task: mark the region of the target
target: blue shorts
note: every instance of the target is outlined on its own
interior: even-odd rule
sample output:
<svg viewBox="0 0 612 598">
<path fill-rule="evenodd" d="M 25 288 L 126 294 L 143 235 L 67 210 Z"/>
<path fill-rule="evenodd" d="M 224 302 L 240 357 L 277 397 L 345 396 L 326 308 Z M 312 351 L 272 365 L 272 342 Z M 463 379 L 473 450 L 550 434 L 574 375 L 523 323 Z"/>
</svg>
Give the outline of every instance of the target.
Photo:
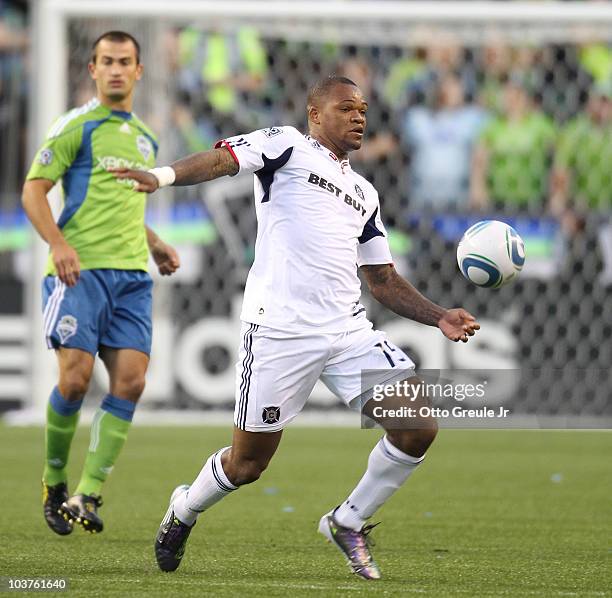
<svg viewBox="0 0 612 598">
<path fill-rule="evenodd" d="M 106 269 L 82 270 L 79 279 L 75 287 L 68 287 L 55 276 L 48 276 L 43 280 L 44 332 L 48 347 L 56 349 L 62 347 L 80 349 L 96 355 L 101 345 L 118 349 L 134 349 L 150 355 L 152 335 L 152 279 L 147 272 L 141 271 Z"/>
</svg>

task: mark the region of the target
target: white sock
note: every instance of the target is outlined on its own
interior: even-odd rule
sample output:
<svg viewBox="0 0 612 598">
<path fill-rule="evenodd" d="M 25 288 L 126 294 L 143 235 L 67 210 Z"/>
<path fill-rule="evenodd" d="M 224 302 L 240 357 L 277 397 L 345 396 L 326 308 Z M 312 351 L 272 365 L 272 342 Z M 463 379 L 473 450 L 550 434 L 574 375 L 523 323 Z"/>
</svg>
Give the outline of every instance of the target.
<svg viewBox="0 0 612 598">
<path fill-rule="evenodd" d="M 229 447 L 224 447 L 209 457 L 201 471 L 188 490 L 179 495 L 175 500 L 173 506 L 175 515 L 179 520 L 188 525 L 193 525 L 200 513 L 206 510 L 233 491 L 237 489 L 228 479 L 221 464 L 221 456 Z"/>
<path fill-rule="evenodd" d="M 368 467 L 364 475 L 347 499 L 334 511 L 334 518 L 338 524 L 357 530 L 361 529 L 365 523 L 395 492 L 407 479 L 425 457 L 416 458 L 404 453 L 398 449 L 384 436 L 376 445 L 369 456 Z"/>
</svg>

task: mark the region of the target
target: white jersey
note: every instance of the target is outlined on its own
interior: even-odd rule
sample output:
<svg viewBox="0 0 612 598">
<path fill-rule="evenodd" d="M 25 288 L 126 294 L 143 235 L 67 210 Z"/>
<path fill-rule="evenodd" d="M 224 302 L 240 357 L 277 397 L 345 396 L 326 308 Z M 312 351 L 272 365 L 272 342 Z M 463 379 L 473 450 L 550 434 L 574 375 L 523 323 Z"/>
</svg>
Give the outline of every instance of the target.
<svg viewBox="0 0 612 598">
<path fill-rule="evenodd" d="M 392 263 L 386 232 L 381 221 L 378 194 L 372 185 L 351 169 L 348 160 L 341 161 L 330 151 L 313 138 L 303 135 L 292 126 L 265 129 L 220 141 L 216 147 L 225 146 L 231 151 L 242 172 L 254 172 L 254 193 L 258 226 L 254 261 L 247 280 L 241 317 L 243 321 L 289 332 L 343 332 L 371 326 L 359 301 L 361 292 L 357 266 Z"/>
</svg>

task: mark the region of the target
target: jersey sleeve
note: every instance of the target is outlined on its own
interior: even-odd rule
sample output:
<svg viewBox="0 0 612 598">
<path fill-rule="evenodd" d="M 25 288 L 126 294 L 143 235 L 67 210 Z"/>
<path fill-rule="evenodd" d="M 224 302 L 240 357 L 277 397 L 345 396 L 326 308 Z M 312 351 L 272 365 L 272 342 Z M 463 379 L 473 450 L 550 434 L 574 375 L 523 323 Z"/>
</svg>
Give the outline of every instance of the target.
<svg viewBox="0 0 612 598">
<path fill-rule="evenodd" d="M 229 150 L 239 167 L 239 173 L 254 172 L 273 165 L 277 169 L 284 165 L 289 159 L 297 139 L 302 135 L 292 127 L 272 127 L 265 129 L 261 129 L 247 134 L 234 136 L 217 142 L 216 148 L 225 147 Z"/>
<path fill-rule="evenodd" d="M 365 225 L 362 233 L 359 238 L 357 262 L 357 266 L 389 264 L 393 263 L 388 241 L 388 236 L 381 219 L 379 206 L 377 206 Z"/>
<path fill-rule="evenodd" d="M 76 158 L 81 142 L 83 130 L 81 126 L 77 126 L 56 136 L 50 135 L 37 153 L 25 180 L 40 179 L 46 179 L 56 182 L 70 166 Z"/>
</svg>

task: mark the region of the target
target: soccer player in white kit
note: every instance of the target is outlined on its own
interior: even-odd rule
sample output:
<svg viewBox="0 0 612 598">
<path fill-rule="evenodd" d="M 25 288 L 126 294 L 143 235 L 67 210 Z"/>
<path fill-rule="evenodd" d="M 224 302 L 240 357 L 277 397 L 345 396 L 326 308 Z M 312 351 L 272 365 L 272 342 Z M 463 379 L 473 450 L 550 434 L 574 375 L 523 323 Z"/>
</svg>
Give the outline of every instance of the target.
<svg viewBox="0 0 612 598">
<path fill-rule="evenodd" d="M 357 85 L 347 78 L 332 76 L 317 82 L 308 95 L 309 136 L 289 126 L 269 128 L 223 140 L 212 150 L 184 158 L 171 165 L 146 172 L 118 169 L 115 176 L 137 180 L 137 190 L 151 192 L 164 185 L 190 185 L 241 172 L 254 172 L 254 192 L 258 226 L 254 261 L 247 280 L 243 304 L 239 360 L 236 367 L 236 401 L 232 444 L 212 454 L 193 483 L 176 488 L 155 540 L 155 553 L 160 569 L 173 572 L 180 564 L 188 537 L 199 515 L 242 485 L 257 481 L 276 451 L 284 428 L 301 410 L 319 378 L 347 405 L 373 417 L 373 386 L 416 378 L 412 360 L 380 331 L 374 331 L 360 302 L 360 282 L 356 270 L 360 267 L 371 292 L 378 301 L 401 316 L 438 328 L 449 340 L 466 342 L 479 327 L 473 316 L 463 309 L 444 309 L 425 298 L 395 271 L 381 218 L 378 194 L 371 184 L 352 170 L 347 154 L 361 147 L 366 121 L 367 103 Z M 434 419 L 426 416 L 404 430 L 390 419 L 376 418 L 386 432 L 370 454 L 367 470 L 350 495 L 321 519 L 318 530 L 342 551 L 354 573 L 366 579 L 380 579 L 380 572 L 369 551 L 367 521 L 409 477 L 423 459 L 438 430 Z M 397 395 L 386 400 L 387 405 L 420 405 Z M 361 379 L 363 370 L 375 370 L 364 385 Z"/>
</svg>

